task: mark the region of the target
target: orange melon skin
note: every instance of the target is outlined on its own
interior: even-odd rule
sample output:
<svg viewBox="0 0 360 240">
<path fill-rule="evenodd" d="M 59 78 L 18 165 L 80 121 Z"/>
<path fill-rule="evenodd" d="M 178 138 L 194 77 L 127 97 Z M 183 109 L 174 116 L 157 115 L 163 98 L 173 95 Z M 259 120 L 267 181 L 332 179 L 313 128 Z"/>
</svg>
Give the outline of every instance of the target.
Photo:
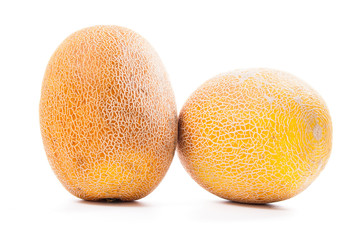
<svg viewBox="0 0 360 240">
<path fill-rule="evenodd" d="M 175 150 L 177 138 L 177 116 L 174 95 L 164 67 L 157 53 L 145 39 L 131 30 L 116 26 L 94 26 L 75 32 L 62 42 L 49 61 L 43 80 L 40 103 L 40 124 L 43 141 L 48 160 L 57 177 L 69 192 L 78 197 L 87 200 L 118 199 L 122 201 L 138 200 L 153 191 L 163 178 L 171 163 Z"/>
<path fill-rule="evenodd" d="M 186 170 L 197 183 L 210 192 L 218 196 L 229 200 L 243 203 L 260 204 L 275 202 L 291 198 L 308 187 L 324 168 L 330 155 L 332 143 L 332 125 L 330 115 L 325 103 L 318 93 L 305 83 L 294 76 L 284 72 L 268 69 L 249 69 L 235 71 L 219 75 L 205 83 L 191 95 L 181 110 L 179 117 L 178 153 L 182 163 Z"/>
</svg>

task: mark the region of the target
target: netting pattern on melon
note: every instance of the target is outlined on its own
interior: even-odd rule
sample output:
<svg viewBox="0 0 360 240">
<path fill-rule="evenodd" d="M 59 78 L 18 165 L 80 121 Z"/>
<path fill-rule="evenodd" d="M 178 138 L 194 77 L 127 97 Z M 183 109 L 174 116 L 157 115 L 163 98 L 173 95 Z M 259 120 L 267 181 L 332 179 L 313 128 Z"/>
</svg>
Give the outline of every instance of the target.
<svg viewBox="0 0 360 240">
<path fill-rule="evenodd" d="M 40 105 L 40 120 L 42 137 L 49 162 L 62 184 L 73 194 L 84 199 L 93 200 L 117 198 L 124 201 L 138 199 L 150 193 L 159 183 L 164 176 L 172 160 L 176 144 L 177 132 L 177 116 L 174 95 L 164 67 L 156 52 L 144 38 L 129 29 L 115 26 L 97 26 L 81 30 L 69 36 L 57 49 L 49 61 L 43 81 Z"/>
<path fill-rule="evenodd" d="M 282 200 L 292 197 L 306 188 L 318 175 L 325 165 L 330 155 L 332 136 L 332 129 L 330 115 L 323 99 L 310 87 L 306 83 L 287 73 L 268 69 L 249 69 L 230 72 L 219 75 L 205 83 L 191 95 L 181 110 L 179 118 L 179 131 L 178 152 L 183 165 L 196 182 L 209 191 L 221 197 L 235 201 L 249 203 L 264 203 Z"/>
</svg>

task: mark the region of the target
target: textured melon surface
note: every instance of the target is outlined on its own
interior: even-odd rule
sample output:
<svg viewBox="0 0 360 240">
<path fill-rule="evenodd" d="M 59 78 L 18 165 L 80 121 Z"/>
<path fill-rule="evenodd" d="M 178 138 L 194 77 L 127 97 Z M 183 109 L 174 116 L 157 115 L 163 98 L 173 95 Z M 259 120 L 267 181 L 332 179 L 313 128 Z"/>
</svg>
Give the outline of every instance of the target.
<svg viewBox="0 0 360 240">
<path fill-rule="evenodd" d="M 78 31 L 68 37 L 57 49 L 49 61 L 43 81 L 40 104 L 40 123 L 44 146 L 51 166 L 58 178 L 68 191 L 78 197 L 89 200 L 118 199 L 125 201 L 135 200 L 146 196 L 157 186 L 164 176 L 171 163 L 175 149 L 177 136 L 177 116 L 174 95 L 162 63 L 157 54 L 146 40 L 131 30 L 116 26 L 95 26 Z"/>
<path fill-rule="evenodd" d="M 192 178 L 203 187 L 217 196 L 234 201 L 246 203 L 267 203 L 287 199 L 297 194 L 306 188 L 319 174 L 324 167 L 330 155 L 332 140 L 332 126 L 329 112 L 323 99 L 308 85 L 290 74 L 269 69 L 250 69 L 248 70 L 239 70 L 219 75 L 205 83 L 191 95 L 181 110 L 179 118 L 179 129 L 178 152 L 183 165 Z"/>
</svg>

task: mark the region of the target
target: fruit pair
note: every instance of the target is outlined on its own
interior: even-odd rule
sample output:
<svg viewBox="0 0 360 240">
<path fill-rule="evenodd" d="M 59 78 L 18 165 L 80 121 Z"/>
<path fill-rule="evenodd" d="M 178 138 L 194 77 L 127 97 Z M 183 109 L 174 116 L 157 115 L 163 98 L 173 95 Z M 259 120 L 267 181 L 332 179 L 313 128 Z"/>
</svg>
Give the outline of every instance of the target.
<svg viewBox="0 0 360 240">
<path fill-rule="evenodd" d="M 332 134 L 331 120 L 325 103 L 318 94 L 302 81 L 287 73 L 266 69 L 240 70 L 219 75 L 203 84 L 189 99 L 181 110 L 178 122 L 174 97 L 166 72 L 158 55 L 146 40 L 129 29 L 115 26 L 97 26 L 81 30 L 68 37 L 58 48 L 50 59 L 44 78 L 40 103 L 40 123 L 45 150 L 51 166 L 62 184 L 75 196 L 88 200 L 117 199 L 124 201 L 136 200 L 149 194 L 160 183 L 172 161 L 177 141 L 179 156 L 186 170 L 202 187 L 219 196 L 234 201 L 250 203 L 264 203 L 282 200 L 292 197 L 307 187 L 316 177 L 324 167 L 330 154 Z"/>
</svg>

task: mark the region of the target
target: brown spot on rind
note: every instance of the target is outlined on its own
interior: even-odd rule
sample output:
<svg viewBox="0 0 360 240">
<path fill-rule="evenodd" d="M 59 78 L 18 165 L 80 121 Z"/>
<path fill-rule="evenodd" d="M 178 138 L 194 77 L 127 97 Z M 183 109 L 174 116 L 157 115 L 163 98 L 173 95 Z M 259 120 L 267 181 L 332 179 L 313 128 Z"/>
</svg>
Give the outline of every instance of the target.
<svg viewBox="0 0 360 240">
<path fill-rule="evenodd" d="M 321 126 L 317 123 L 316 123 L 313 129 L 313 135 L 315 139 L 319 141 L 321 139 L 322 135 L 322 130 Z"/>
</svg>

